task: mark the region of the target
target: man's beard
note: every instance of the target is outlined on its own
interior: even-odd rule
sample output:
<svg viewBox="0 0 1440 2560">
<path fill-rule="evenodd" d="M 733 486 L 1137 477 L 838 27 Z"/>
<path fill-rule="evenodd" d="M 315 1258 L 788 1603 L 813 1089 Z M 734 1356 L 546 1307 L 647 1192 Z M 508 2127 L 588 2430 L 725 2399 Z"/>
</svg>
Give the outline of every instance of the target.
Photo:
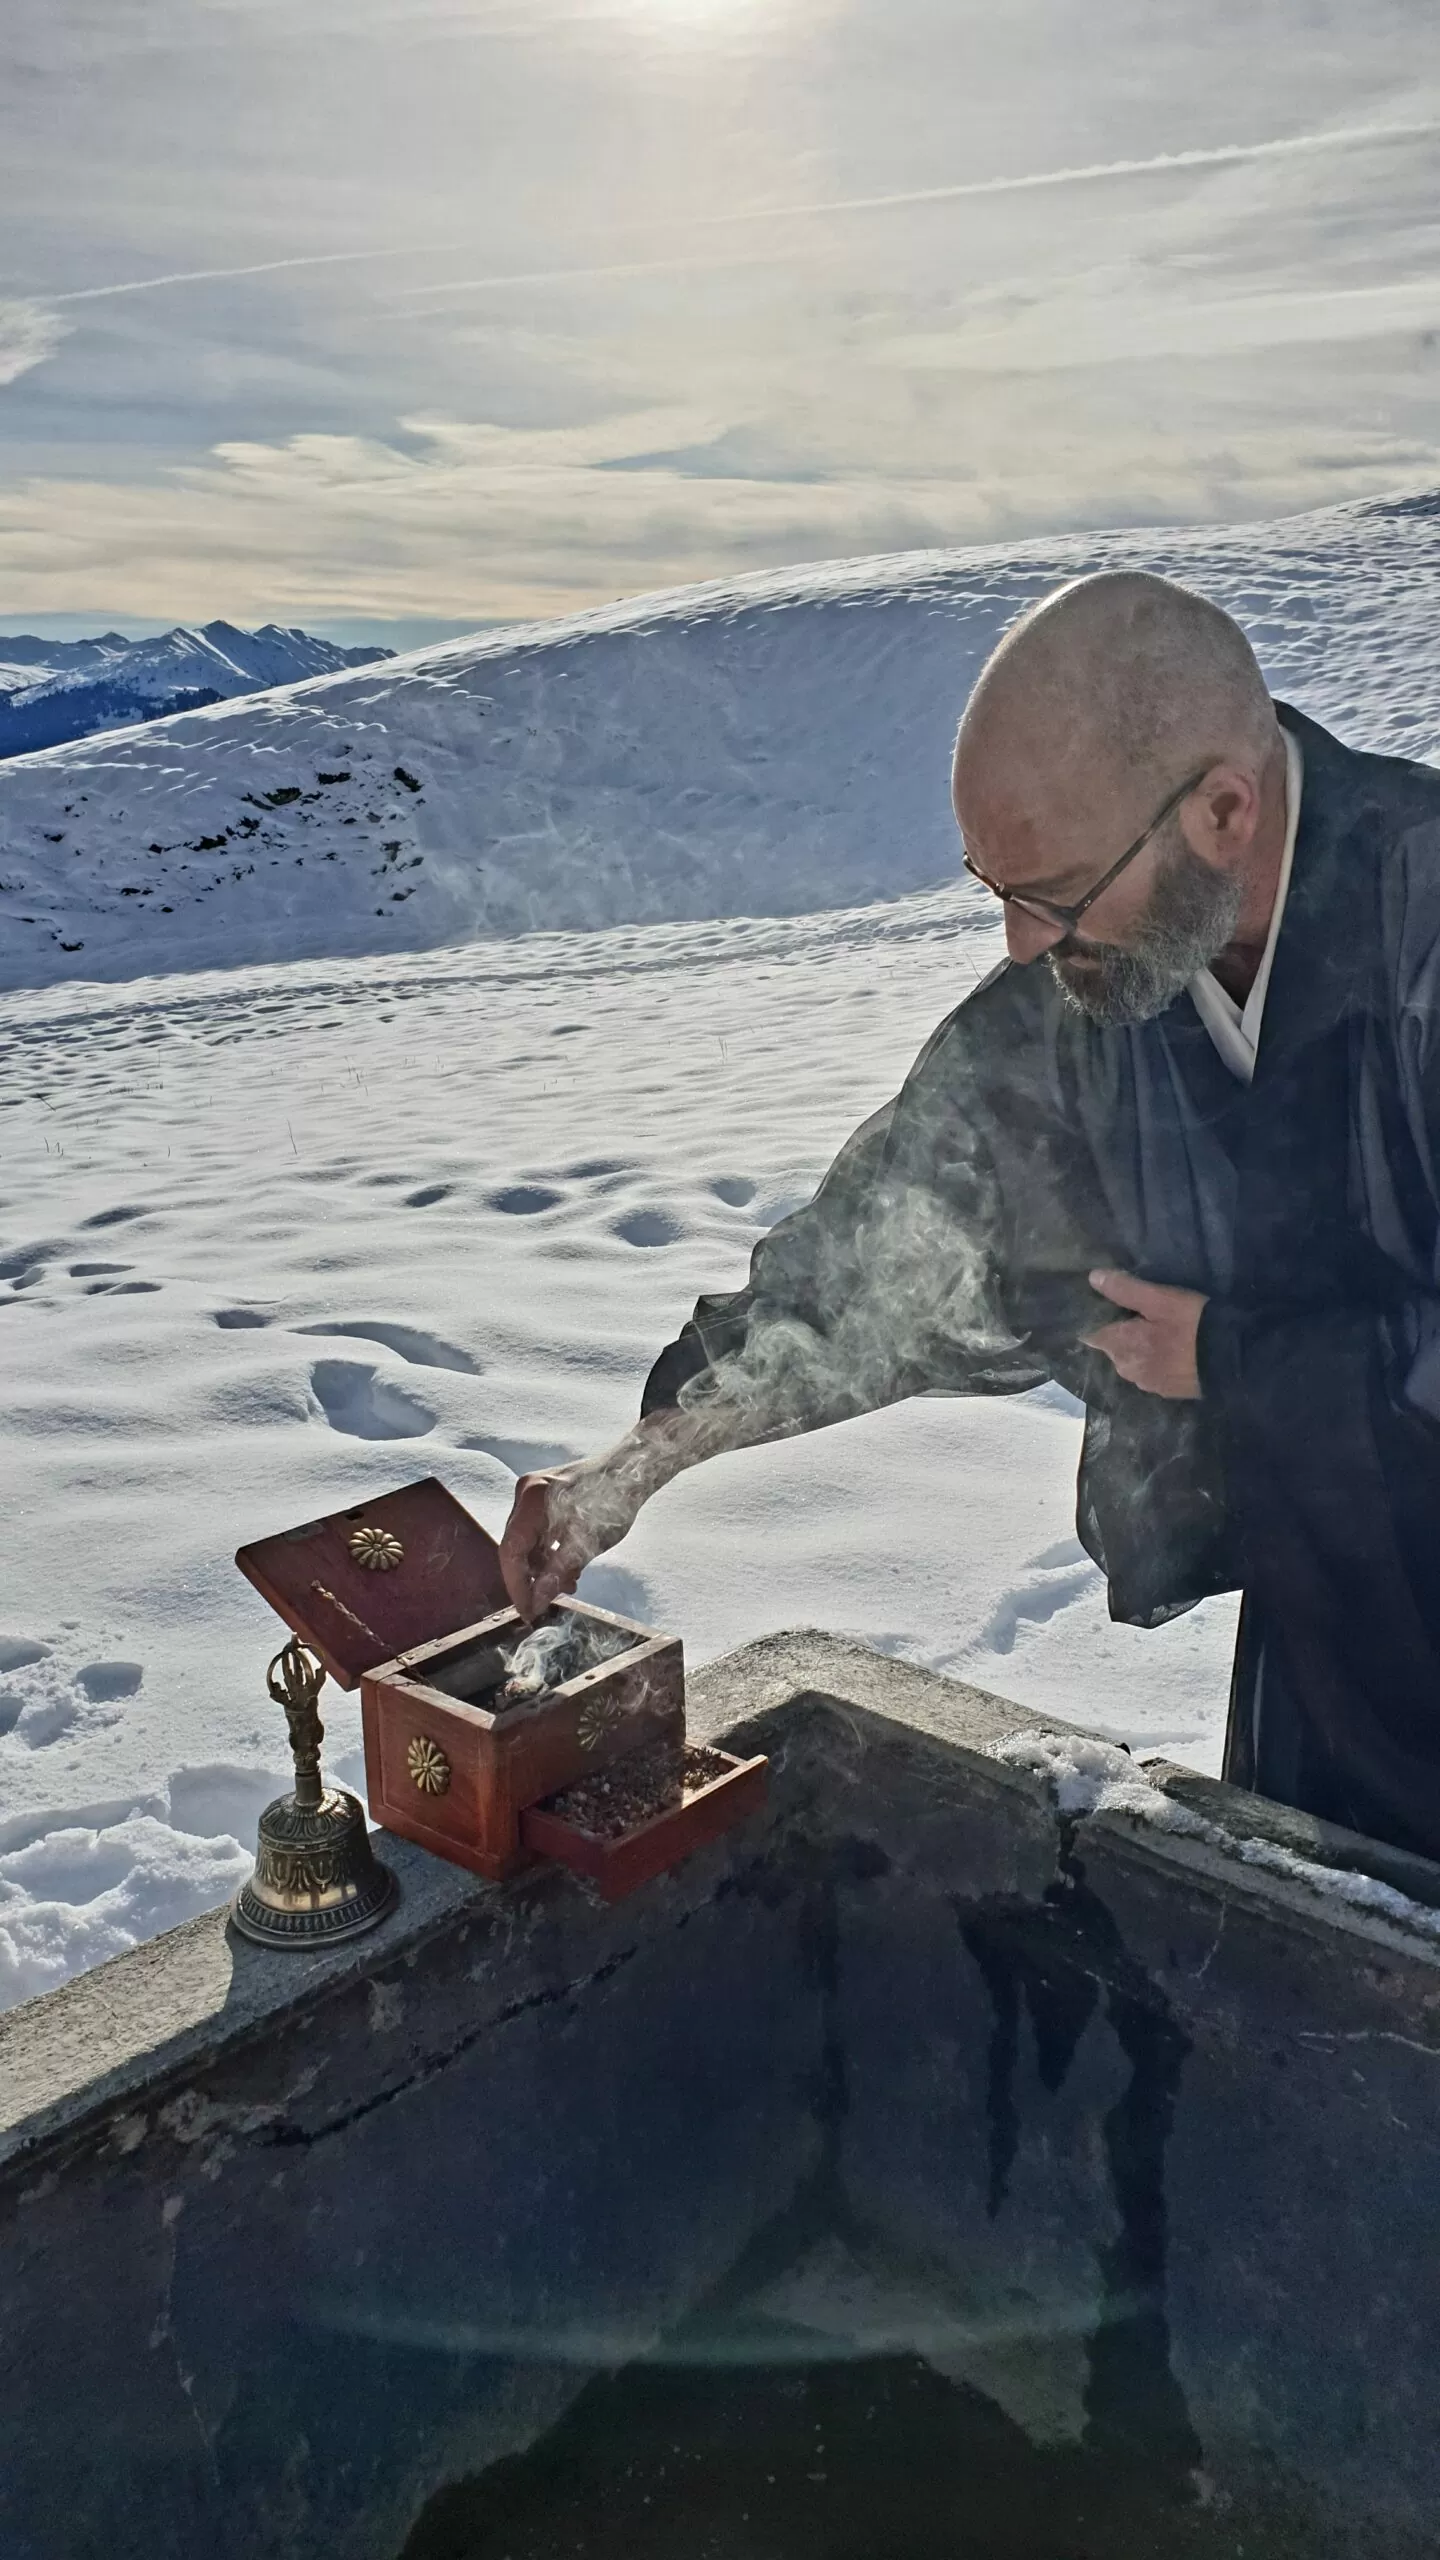
<svg viewBox="0 0 1440 2560">
<path fill-rule="evenodd" d="M 1201 861 L 1182 840 L 1165 854 L 1149 904 L 1135 926 L 1128 946 L 1091 943 L 1072 932 L 1045 954 L 1066 1003 L 1102 1026 L 1115 1027 L 1148 1021 L 1166 1009 L 1194 975 L 1207 966 L 1230 942 L 1243 904 L 1243 883 L 1237 875 L 1220 871 Z"/>
</svg>

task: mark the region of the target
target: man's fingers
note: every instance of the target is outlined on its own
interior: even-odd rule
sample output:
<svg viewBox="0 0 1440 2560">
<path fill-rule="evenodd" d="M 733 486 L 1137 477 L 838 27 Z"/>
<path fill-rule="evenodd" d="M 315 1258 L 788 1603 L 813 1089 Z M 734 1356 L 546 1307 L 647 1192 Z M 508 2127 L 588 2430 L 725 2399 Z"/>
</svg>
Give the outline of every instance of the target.
<svg viewBox="0 0 1440 2560">
<path fill-rule="evenodd" d="M 1116 1320 L 1081 1338 L 1085 1345 L 1102 1353 L 1123 1377 L 1132 1377 L 1134 1365 L 1144 1347 L 1146 1331 L 1143 1321 L 1120 1321 Z"/>
<path fill-rule="evenodd" d="M 1091 1287 L 1114 1304 L 1139 1314 L 1155 1314 L 1176 1294 L 1160 1284 L 1153 1284 L 1126 1272 L 1107 1269 L 1094 1269 L 1088 1275 Z"/>
<path fill-rule="evenodd" d="M 529 1596 L 529 1560 L 525 1541 L 516 1535 L 516 1524 L 513 1515 L 500 1543 L 500 1562 L 502 1575 L 511 1605 L 522 1610 Z"/>
<path fill-rule="evenodd" d="M 550 1560 L 548 1553 L 548 1486 L 531 1478 L 520 1479 L 511 1514 L 502 1538 L 500 1550 L 501 1570 L 512 1605 L 528 1618 L 535 1614 L 535 1582 Z"/>
<path fill-rule="evenodd" d="M 1101 1324 L 1082 1337 L 1086 1346 L 1104 1354 L 1120 1378 L 1151 1394 L 1190 1400 L 1202 1394 L 1197 1363 L 1198 1328 L 1207 1302 L 1203 1293 L 1142 1281 L 1127 1273 L 1098 1269 L 1089 1275 L 1096 1292 L 1127 1311 L 1125 1319 Z"/>
<path fill-rule="evenodd" d="M 513 1545 L 502 1545 L 501 1552 L 502 1575 L 511 1605 L 527 1618 L 530 1614 L 533 1598 L 533 1583 L 530 1557 L 524 1549 Z"/>
<path fill-rule="evenodd" d="M 559 1595 L 572 1592 L 578 1582 L 581 1566 L 576 1556 L 547 1541 L 537 1558 L 527 1615 L 533 1622 L 542 1616 Z"/>
</svg>

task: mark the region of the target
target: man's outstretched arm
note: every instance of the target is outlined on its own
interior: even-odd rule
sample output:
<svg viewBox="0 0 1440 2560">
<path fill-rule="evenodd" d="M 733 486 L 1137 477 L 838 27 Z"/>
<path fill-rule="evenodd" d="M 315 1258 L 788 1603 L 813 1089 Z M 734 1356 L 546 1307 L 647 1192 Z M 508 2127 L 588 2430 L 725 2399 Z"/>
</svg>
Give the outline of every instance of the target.
<svg viewBox="0 0 1440 2560">
<path fill-rule="evenodd" d="M 679 1474 L 709 1458 L 781 1433 L 765 1431 L 756 1412 L 734 1404 L 723 1409 L 712 1405 L 695 1411 L 676 1406 L 651 1409 L 610 1449 L 561 1467 L 521 1476 L 501 1548 L 502 1569 L 512 1604 L 531 1622 L 540 1617 L 560 1593 L 572 1591 L 587 1563 L 623 1540 L 646 1502 Z"/>
<path fill-rule="evenodd" d="M 645 1502 L 676 1475 L 718 1454 L 811 1431 L 919 1393 L 1008 1393 L 1030 1388 L 1052 1373 L 1045 1352 L 1018 1339 L 998 1311 L 995 1277 L 1004 1256 L 1004 1230 L 975 1053 L 1014 1055 L 1008 1025 L 988 1000 L 991 980 L 932 1034 L 901 1091 L 847 1140 L 810 1202 L 758 1240 L 743 1289 L 702 1299 L 647 1378 L 639 1423 L 608 1451 L 521 1479 L 501 1552 L 512 1603 L 533 1618 L 574 1585 L 588 1561 L 623 1540 Z"/>
<path fill-rule="evenodd" d="M 638 1422 L 613 1446 L 562 1467 L 527 1474 L 519 1480 L 500 1554 L 511 1603 L 532 1621 L 576 1583 L 586 1564 L 624 1539 L 645 1503 L 682 1472 L 724 1452 L 813 1429 L 861 1407 L 857 1382 L 844 1380 L 827 1347 L 831 1330 L 857 1286 L 858 1229 L 880 1169 L 896 1104 L 892 1101 L 849 1138 L 810 1202 L 766 1233 L 754 1248 L 747 1285 L 729 1295 L 702 1298 L 679 1336 L 661 1352 L 646 1380 Z M 760 1362 L 746 1354 L 761 1345 Z"/>
</svg>

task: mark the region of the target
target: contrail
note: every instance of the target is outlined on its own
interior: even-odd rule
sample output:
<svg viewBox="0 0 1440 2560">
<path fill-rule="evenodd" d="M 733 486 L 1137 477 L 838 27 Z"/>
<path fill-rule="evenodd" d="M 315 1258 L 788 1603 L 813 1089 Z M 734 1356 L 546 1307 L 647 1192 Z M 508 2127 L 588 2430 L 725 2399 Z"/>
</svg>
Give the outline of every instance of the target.
<svg viewBox="0 0 1440 2560">
<path fill-rule="evenodd" d="M 1372 143 L 1428 138 L 1440 133 L 1440 119 L 1432 118 L 1413 122 L 1340 128 L 1252 143 L 1203 147 L 1149 157 L 1072 166 L 1044 172 L 981 179 L 919 190 L 759 208 L 701 219 L 712 225 L 750 223 L 784 218 L 832 215 L 1020 193 L 1147 175 L 1223 166 L 1281 156 L 1347 148 Z"/>
<path fill-rule="evenodd" d="M 1407 122 L 1339 128 L 1251 143 L 1192 148 L 1178 152 L 967 181 L 925 189 L 752 208 L 733 213 L 693 218 L 683 227 L 703 230 L 798 218 L 814 218 L 1011 195 L 1363 146 L 1431 138 L 1440 132 L 1440 117 Z M 453 253 L 462 243 L 450 242 L 307 254 L 225 267 L 180 271 L 43 296 L 47 308 L 189 285 L 305 269 Z M 422 294 L 503 289 L 674 271 L 696 262 L 673 258 L 499 274 L 414 290 Z"/>
<path fill-rule="evenodd" d="M 1440 132 L 1440 118 L 1407 123 L 1344 128 L 1254 143 L 1202 148 L 1148 158 L 1079 165 L 1051 171 L 973 181 L 916 191 L 752 209 L 725 215 L 695 218 L 686 228 L 711 229 L 801 217 L 817 217 L 1015 194 L 1138 176 L 1220 166 L 1383 141 L 1429 138 Z M 663 259 L 490 275 L 411 289 L 416 300 L 442 295 L 703 269 L 709 262 L 681 256 Z"/>
<path fill-rule="evenodd" d="M 331 253 L 312 253 L 241 265 L 165 273 L 140 279 L 43 295 L 47 307 L 147 292 L 180 285 L 237 279 L 295 269 L 315 268 L 344 263 L 359 263 L 406 256 L 444 254 L 460 245 L 454 242 L 425 246 L 379 247 Z"/>
<path fill-rule="evenodd" d="M 774 252 L 735 253 L 711 259 L 688 254 L 650 260 L 568 267 L 458 279 L 410 288 L 413 299 L 418 300 L 458 293 L 681 272 L 707 272 L 747 265 L 774 263 Z"/>
</svg>

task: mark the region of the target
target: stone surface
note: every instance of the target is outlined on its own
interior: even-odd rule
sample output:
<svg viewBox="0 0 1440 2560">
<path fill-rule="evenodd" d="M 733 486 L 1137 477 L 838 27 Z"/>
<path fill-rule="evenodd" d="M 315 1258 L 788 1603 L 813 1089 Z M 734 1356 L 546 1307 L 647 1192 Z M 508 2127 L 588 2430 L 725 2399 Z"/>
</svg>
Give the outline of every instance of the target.
<svg viewBox="0 0 1440 2560">
<path fill-rule="evenodd" d="M 1440 2052 L 1440 1872 L 1170 1772 L 1150 1770 L 1131 1807 L 1061 1814 L 1049 1777 L 996 1753 L 1016 1736 L 1066 1728 L 848 1642 L 802 1634 L 763 1641 L 691 1682 L 691 1731 L 774 1760 L 768 1813 L 613 1910 L 555 1873 L 493 1888 L 391 1842 L 404 1902 L 373 1936 L 310 1958 L 240 1945 L 215 1913 L 0 2020 L 0 2548 L 6 2560 L 393 2559 L 434 2490 L 535 2439 L 594 2372 L 632 2357 L 718 2286 L 767 2287 L 795 2321 L 862 2346 L 905 2338 L 1043 2443 L 1148 2466 L 1180 2551 L 1203 2513 L 1207 2552 L 1304 2551 L 1307 2560 L 1433 2555 L 1440 2474 L 1428 2403 L 1440 2346 L 1436 2093 Z M 1356 1860 L 1391 1889 L 1357 1904 Z"/>
</svg>

